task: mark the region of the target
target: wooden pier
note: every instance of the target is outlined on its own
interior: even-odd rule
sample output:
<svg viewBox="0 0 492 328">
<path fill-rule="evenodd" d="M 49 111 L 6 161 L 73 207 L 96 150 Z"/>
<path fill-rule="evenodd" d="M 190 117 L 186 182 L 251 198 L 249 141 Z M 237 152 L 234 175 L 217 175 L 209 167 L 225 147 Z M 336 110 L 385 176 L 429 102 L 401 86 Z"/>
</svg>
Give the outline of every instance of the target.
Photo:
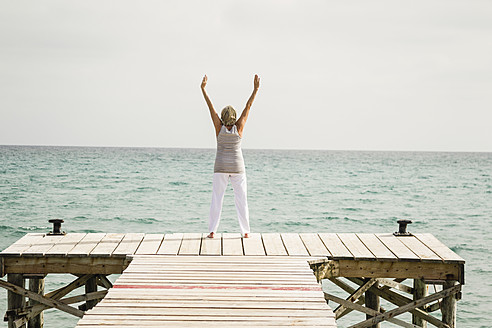
<svg viewBox="0 0 492 328">
<path fill-rule="evenodd" d="M 378 327 L 380 322 L 387 321 L 405 327 L 426 327 L 427 323 L 437 327 L 456 327 L 456 302 L 461 296 L 461 287 L 464 283 L 464 260 L 430 234 L 401 235 L 387 234 L 321 233 L 277 233 L 251 234 L 250 238 L 244 239 L 238 234 L 217 234 L 216 238 L 210 240 L 200 233 L 146 234 L 140 233 L 94 233 L 90 234 L 71 233 L 64 235 L 28 234 L 0 253 L 0 278 L 7 274 L 7 281 L 0 279 L 0 286 L 8 290 L 8 307 L 6 317 L 10 327 L 42 327 L 42 314 L 44 309 L 55 308 L 81 318 L 77 328 L 108 327 L 117 328 L 143 326 L 164 327 L 183 327 L 211 325 L 223 327 L 288 326 L 336 327 L 335 320 L 355 310 L 367 315 L 366 320 L 353 324 L 353 328 Z M 54 273 L 74 274 L 77 278 L 65 287 L 46 293 L 43 288 L 45 276 Z M 328 280 L 349 294 L 344 297 L 323 293 L 318 282 Z M 395 317 L 404 312 L 412 312 L 412 323 L 405 322 Z M 380 306 L 381 297 L 395 305 L 393 309 L 385 309 Z M 439 291 L 429 295 L 428 284 L 442 285 Z M 86 287 L 81 296 L 65 296 L 80 287 Z M 113 285 L 107 278 L 109 274 L 122 274 Z M 339 305 L 333 312 L 327 304 L 328 300 Z M 441 319 L 430 314 L 441 309 Z M 83 302 L 78 308 L 71 305 Z M 412 285 L 405 283 L 411 279 Z"/>
</svg>

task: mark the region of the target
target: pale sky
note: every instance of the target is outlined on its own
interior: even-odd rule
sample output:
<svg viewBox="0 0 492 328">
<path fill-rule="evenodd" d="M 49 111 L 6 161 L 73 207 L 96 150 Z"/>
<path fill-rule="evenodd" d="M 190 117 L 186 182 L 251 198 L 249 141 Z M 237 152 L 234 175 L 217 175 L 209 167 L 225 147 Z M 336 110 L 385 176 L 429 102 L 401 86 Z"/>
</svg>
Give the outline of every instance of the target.
<svg viewBox="0 0 492 328">
<path fill-rule="evenodd" d="M 215 148 L 213 125 L 199 87 L 204 73 L 209 77 L 208 91 L 217 111 L 230 104 L 241 112 L 252 90 L 254 73 L 261 77 L 261 86 L 244 132 L 243 148 L 365 150 L 492 151 L 492 1 L 467 0 L 419 1 L 310 1 L 229 1 L 130 1 L 126 0 L 36 1 L 0 0 L 0 145 L 51 145 Z"/>
</svg>

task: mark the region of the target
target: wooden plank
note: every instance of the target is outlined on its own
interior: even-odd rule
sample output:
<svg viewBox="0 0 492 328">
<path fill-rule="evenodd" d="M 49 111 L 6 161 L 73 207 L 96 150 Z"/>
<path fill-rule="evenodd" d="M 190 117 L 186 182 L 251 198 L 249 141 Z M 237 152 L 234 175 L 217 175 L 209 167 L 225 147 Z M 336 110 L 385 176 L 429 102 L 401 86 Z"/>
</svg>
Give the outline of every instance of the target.
<svg viewBox="0 0 492 328">
<path fill-rule="evenodd" d="M 157 250 L 157 254 L 162 255 L 177 255 L 183 238 L 183 233 L 174 233 L 170 234 L 166 234 L 162 243 L 158 251 Z"/>
<path fill-rule="evenodd" d="M 251 256 L 266 255 L 261 236 L 259 233 L 250 233 L 248 238 L 243 238 L 243 243 L 244 255 L 249 256 Z"/>
<path fill-rule="evenodd" d="M 222 255 L 231 256 L 240 256 L 244 255 L 243 250 L 242 238 L 240 233 L 223 233 L 222 236 L 222 244 L 223 246 L 222 251 Z"/>
<path fill-rule="evenodd" d="M 56 244 L 62 240 L 65 236 L 63 235 L 45 235 L 44 238 L 43 238 L 39 240 L 34 244 L 26 250 L 24 251 L 23 255 L 26 256 L 36 256 L 43 255 L 48 251 Z"/>
<path fill-rule="evenodd" d="M 364 244 L 360 240 L 355 234 L 351 233 L 341 233 L 337 234 L 340 239 L 352 254 L 355 260 L 375 260 L 376 258 Z"/>
<path fill-rule="evenodd" d="M 465 260 L 445 245 L 434 236 L 429 233 L 421 233 L 413 235 L 418 239 L 440 257 L 446 263 L 451 263 L 456 262 L 461 263 L 465 263 Z"/>
<path fill-rule="evenodd" d="M 144 238 L 143 239 L 135 253 L 136 255 L 147 254 L 156 254 L 164 238 L 164 234 L 145 234 Z"/>
<path fill-rule="evenodd" d="M 419 240 L 413 236 L 397 237 L 397 238 L 410 249 L 419 257 L 421 261 L 442 262 L 442 259 L 437 255 L 429 248 Z"/>
<path fill-rule="evenodd" d="M 399 259 L 373 234 L 365 233 L 357 234 L 357 236 L 362 242 L 371 252 L 379 260 L 384 260 L 395 261 Z"/>
<path fill-rule="evenodd" d="M 40 274 L 58 273 L 79 274 L 120 274 L 126 267 L 129 263 L 125 258 L 111 257 L 23 257 L 21 260 L 14 257 L 5 257 L 5 273 Z"/>
<path fill-rule="evenodd" d="M 283 255 L 288 255 L 287 250 L 286 250 L 282 240 L 279 233 L 263 233 L 262 236 L 263 243 L 265 248 L 266 255 L 270 256 Z"/>
<path fill-rule="evenodd" d="M 107 307 L 118 307 L 123 308 L 127 307 L 140 308 L 144 308 L 148 307 L 153 308 L 200 308 L 204 309 L 211 308 L 222 308 L 245 309 L 254 307 L 264 309 L 281 309 L 304 310 L 326 310 L 326 302 L 310 302 L 296 301 L 286 302 L 278 300 L 270 301 L 244 301 L 235 299 L 234 301 L 213 301 L 209 300 L 205 302 L 201 300 L 182 300 L 182 301 L 174 299 L 153 301 L 152 300 L 130 299 L 106 299 L 98 305 L 98 308 Z"/>
<path fill-rule="evenodd" d="M 22 255 L 25 250 L 29 249 L 32 245 L 37 243 L 38 241 L 43 239 L 45 234 L 41 233 L 28 233 L 0 253 L 3 256 L 16 255 L 14 256 Z"/>
<path fill-rule="evenodd" d="M 118 246 L 112 254 L 116 256 L 121 255 L 119 256 L 131 255 L 135 254 L 135 253 L 144 237 L 145 233 L 126 233 L 124 237 Z"/>
<path fill-rule="evenodd" d="M 304 245 L 302 241 L 297 233 L 281 233 L 281 237 L 285 247 L 287 251 L 290 256 L 309 256 L 309 254 Z"/>
<path fill-rule="evenodd" d="M 300 236 L 306 248 L 311 256 L 326 256 L 331 255 L 330 253 L 323 243 L 317 233 L 301 233 Z"/>
<path fill-rule="evenodd" d="M 305 318 L 289 317 L 273 319 L 268 316 L 259 317 L 252 318 L 247 315 L 239 317 L 239 316 L 230 317 L 225 314 L 221 316 L 202 316 L 196 317 L 191 320 L 189 316 L 182 316 L 134 315 L 129 314 L 124 316 L 118 314 L 110 315 L 93 315 L 88 313 L 79 322 L 77 327 L 85 327 L 88 325 L 109 325 L 113 328 L 117 325 L 129 325 L 135 327 L 143 326 L 158 327 L 204 327 L 208 326 L 219 327 L 263 327 L 267 326 L 271 328 L 276 327 L 296 326 L 311 327 L 336 327 L 335 319 L 324 315 L 317 318 Z"/>
<path fill-rule="evenodd" d="M 183 234 L 183 239 L 178 254 L 181 255 L 199 255 L 201 242 L 201 233 L 187 233 Z"/>
<path fill-rule="evenodd" d="M 319 233 L 319 236 L 330 253 L 331 254 L 330 258 L 335 260 L 344 259 L 353 259 L 353 256 L 347 248 L 340 239 L 337 234 L 333 233 Z"/>
<path fill-rule="evenodd" d="M 90 253 L 104 237 L 107 234 L 103 233 L 88 233 L 76 246 L 69 251 L 67 255 L 73 257 L 79 257 L 88 256 Z"/>
<path fill-rule="evenodd" d="M 91 252 L 89 256 L 96 257 L 107 257 L 111 256 L 114 251 L 118 246 L 125 234 L 115 233 L 107 233 L 103 238 Z"/>
<path fill-rule="evenodd" d="M 51 256 L 66 256 L 70 250 L 71 250 L 87 235 L 84 233 L 68 233 L 54 246 L 44 254 Z"/>
<path fill-rule="evenodd" d="M 447 280 L 451 279 L 460 281 L 463 274 L 461 264 L 457 263 L 422 262 L 394 261 L 340 260 L 335 262 L 327 270 L 322 272 L 320 279 L 336 277 L 360 277 L 373 278 L 388 277 L 410 279 L 443 280 Z"/>
<path fill-rule="evenodd" d="M 214 237 L 215 238 L 207 238 L 208 234 L 209 233 L 203 233 L 202 236 L 201 244 L 200 255 L 221 255 L 222 251 L 222 237 L 220 233 L 216 233 Z"/>
<path fill-rule="evenodd" d="M 394 254 L 396 255 L 399 260 L 404 261 L 418 261 L 421 259 L 414 253 L 397 238 L 391 233 L 385 234 L 376 234 L 377 238 Z"/>
</svg>

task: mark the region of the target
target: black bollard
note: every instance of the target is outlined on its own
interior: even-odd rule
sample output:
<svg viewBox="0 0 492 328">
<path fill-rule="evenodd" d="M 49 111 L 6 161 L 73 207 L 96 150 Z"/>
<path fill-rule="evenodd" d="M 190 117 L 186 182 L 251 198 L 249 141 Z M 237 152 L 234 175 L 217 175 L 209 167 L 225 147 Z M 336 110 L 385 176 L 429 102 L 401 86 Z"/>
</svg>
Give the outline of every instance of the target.
<svg viewBox="0 0 492 328">
<path fill-rule="evenodd" d="M 407 219 L 401 219 L 396 222 L 399 224 L 399 230 L 400 231 L 392 233 L 396 236 L 412 236 L 412 234 L 411 233 L 406 231 L 407 227 L 407 225 L 412 223 L 412 221 Z"/>
<path fill-rule="evenodd" d="M 51 219 L 50 218 L 49 223 L 53 223 L 53 231 L 47 234 L 50 235 L 65 235 L 66 233 L 61 231 L 61 224 L 65 221 L 61 219 Z"/>
</svg>

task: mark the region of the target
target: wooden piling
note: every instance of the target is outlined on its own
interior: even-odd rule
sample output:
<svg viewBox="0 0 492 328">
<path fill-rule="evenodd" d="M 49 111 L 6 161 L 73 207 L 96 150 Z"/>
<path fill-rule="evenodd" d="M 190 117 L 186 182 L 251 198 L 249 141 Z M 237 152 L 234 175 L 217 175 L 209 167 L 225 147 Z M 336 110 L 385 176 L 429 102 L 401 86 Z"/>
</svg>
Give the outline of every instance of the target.
<svg viewBox="0 0 492 328">
<path fill-rule="evenodd" d="M 92 293 L 93 292 L 97 292 L 97 278 L 96 276 L 92 276 L 86 283 L 85 286 L 85 290 L 86 294 Z M 88 310 L 93 308 L 98 302 L 98 300 L 89 300 L 86 302 L 86 306 L 85 310 Z"/>
<path fill-rule="evenodd" d="M 21 295 L 15 293 L 9 290 L 8 293 L 8 304 L 7 308 L 8 318 L 8 328 L 21 328 L 25 328 L 25 324 L 19 327 L 16 327 L 14 322 L 17 316 L 16 311 L 24 307 L 25 305 L 25 297 Z M 25 288 L 25 279 L 22 274 L 8 274 L 7 277 L 8 282 L 21 287 Z"/>
<path fill-rule="evenodd" d="M 374 310 L 379 312 L 380 310 L 380 297 L 375 294 L 369 291 L 365 291 L 365 305 L 366 307 Z M 380 328 L 382 324 L 378 323 L 376 324 L 369 327 L 370 328 Z M 373 317 L 372 315 L 366 314 L 366 319 L 369 319 Z"/>
<path fill-rule="evenodd" d="M 44 295 L 44 288 L 45 284 L 44 275 L 38 276 L 29 277 L 29 290 L 41 295 Z M 43 328 L 44 324 L 44 318 L 43 311 L 36 316 L 28 321 L 28 328 Z M 29 302 L 29 306 L 33 306 L 40 303 L 31 299 Z"/>
<path fill-rule="evenodd" d="M 427 286 L 423 280 L 419 279 L 414 279 L 413 286 L 413 300 L 416 301 L 419 299 L 426 297 L 428 294 L 428 290 Z M 427 322 L 420 317 L 414 314 L 412 314 L 412 323 L 420 327 L 427 327 Z"/>
<path fill-rule="evenodd" d="M 442 319 L 443 323 L 448 324 L 450 328 L 456 328 L 456 319 L 457 303 L 456 294 L 452 294 L 442 299 L 442 309 L 441 307 L 442 315 Z M 445 289 L 450 288 L 454 286 L 459 282 L 452 280 L 445 282 L 443 288 Z"/>
</svg>

